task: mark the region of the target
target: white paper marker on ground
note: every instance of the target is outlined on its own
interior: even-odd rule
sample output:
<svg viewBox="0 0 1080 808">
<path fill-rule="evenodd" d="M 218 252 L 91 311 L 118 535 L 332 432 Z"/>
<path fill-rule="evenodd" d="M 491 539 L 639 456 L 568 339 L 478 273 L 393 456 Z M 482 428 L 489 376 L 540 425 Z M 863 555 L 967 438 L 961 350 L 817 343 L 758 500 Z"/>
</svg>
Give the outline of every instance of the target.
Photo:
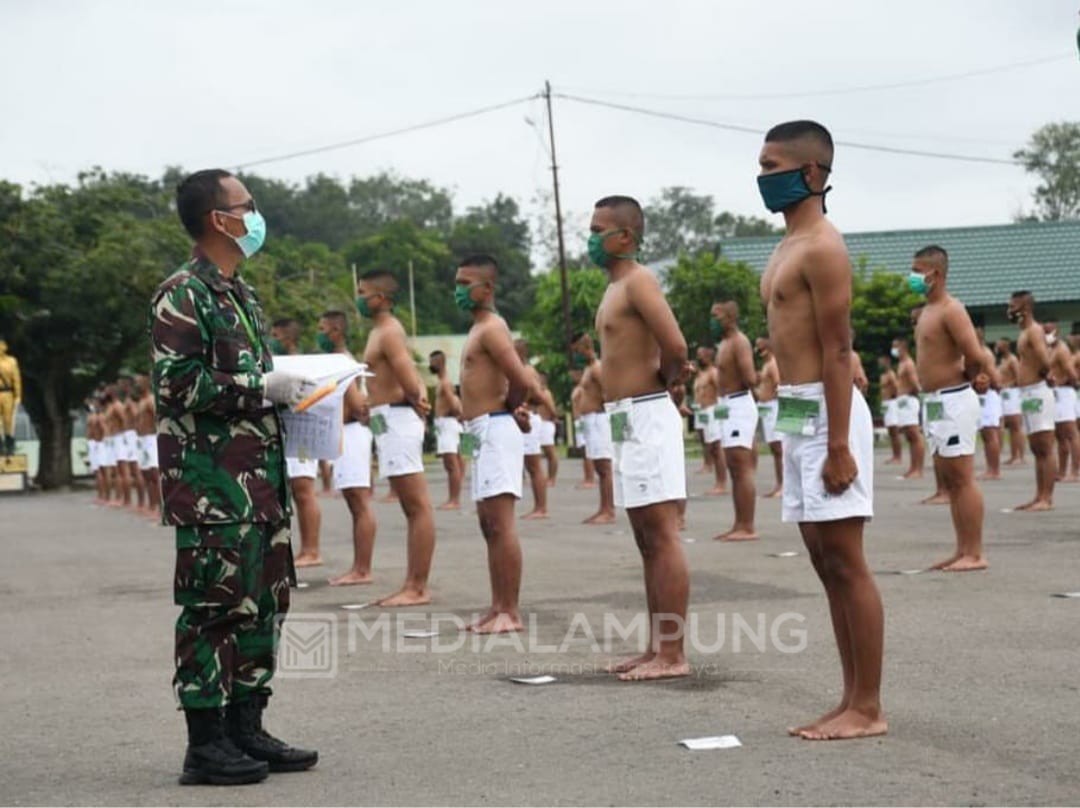
<svg viewBox="0 0 1080 808">
<path fill-rule="evenodd" d="M 690 537 L 686 537 L 682 538 L 682 543 L 694 543 L 696 542 L 696 538 Z"/>
<path fill-rule="evenodd" d="M 918 569 L 908 569 L 898 570 L 896 574 L 905 575 L 912 575 L 919 574 L 929 571 L 925 569 L 920 568 Z"/>
<path fill-rule="evenodd" d="M 1080 598 L 1080 590 L 1075 592 L 1070 592 L 1054 593 L 1050 596 L 1058 598 Z"/>
<path fill-rule="evenodd" d="M 371 605 L 369 601 L 364 603 L 345 604 L 341 606 L 342 609 L 347 610 L 360 610 L 366 608 Z"/>
<path fill-rule="evenodd" d="M 541 676 L 527 677 L 511 677 L 510 681 L 521 684 L 530 685 L 542 685 L 551 683 L 556 681 L 555 677 L 548 675 L 539 675 Z"/>
<path fill-rule="evenodd" d="M 781 552 L 768 554 L 772 557 L 779 558 L 784 558 L 795 557 L 799 555 L 797 551 L 785 551 Z"/>
<path fill-rule="evenodd" d="M 741 742 L 735 735 L 726 735 L 722 736 L 713 736 L 681 740 L 677 743 L 692 751 L 700 751 L 720 749 L 730 749 L 742 746 Z"/>
<path fill-rule="evenodd" d="M 403 637 L 416 639 L 423 638 L 430 638 L 438 636 L 439 634 L 438 630 L 428 629 L 430 630 L 414 630 L 404 631 L 402 634 Z"/>
<path fill-rule="evenodd" d="M 296 588 L 300 589 L 304 589 L 309 587 L 311 585 L 307 582 L 298 582 L 296 586 Z"/>
</svg>

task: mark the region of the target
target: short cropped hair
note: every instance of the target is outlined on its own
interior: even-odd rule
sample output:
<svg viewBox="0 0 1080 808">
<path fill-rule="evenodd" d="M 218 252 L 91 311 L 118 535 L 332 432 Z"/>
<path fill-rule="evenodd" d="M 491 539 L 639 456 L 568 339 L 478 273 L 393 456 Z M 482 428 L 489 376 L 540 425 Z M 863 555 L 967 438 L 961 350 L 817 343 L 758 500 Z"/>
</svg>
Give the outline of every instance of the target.
<svg viewBox="0 0 1080 808">
<path fill-rule="evenodd" d="M 221 180 L 234 175 L 222 169 L 208 169 L 195 172 L 180 182 L 176 190 L 176 202 L 178 214 L 185 229 L 193 239 L 202 238 L 205 231 L 204 215 L 225 205 L 225 195 L 221 187 Z"/>
<path fill-rule="evenodd" d="M 830 133 L 823 125 L 811 120 L 796 120 L 779 124 L 771 128 L 765 135 L 765 142 L 789 142 L 797 140 L 808 139 L 816 142 L 827 156 L 827 165 L 823 168 L 830 169 L 834 152 L 834 144 Z"/>
<path fill-rule="evenodd" d="M 387 270 L 381 269 L 374 269 L 361 274 L 358 280 L 370 282 L 379 288 L 384 295 L 392 300 L 394 299 L 399 289 L 399 285 L 394 275 Z"/>
<path fill-rule="evenodd" d="M 347 328 L 347 318 L 344 312 L 337 310 L 327 310 L 321 315 L 321 319 L 323 319 L 337 327 L 344 333 Z"/>
<path fill-rule="evenodd" d="M 639 202 L 630 196 L 620 195 L 611 195 L 598 200 L 595 204 L 594 208 L 606 208 L 614 210 L 619 217 L 634 232 L 639 242 L 644 235 L 645 229 L 645 219 L 643 210 Z"/>
</svg>

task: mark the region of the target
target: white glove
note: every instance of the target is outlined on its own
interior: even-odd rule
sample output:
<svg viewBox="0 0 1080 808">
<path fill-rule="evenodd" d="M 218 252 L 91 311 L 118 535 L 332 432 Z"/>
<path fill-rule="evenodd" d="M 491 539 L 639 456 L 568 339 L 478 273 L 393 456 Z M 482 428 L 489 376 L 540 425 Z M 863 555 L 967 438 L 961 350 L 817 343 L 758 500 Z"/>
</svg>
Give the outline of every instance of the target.
<svg viewBox="0 0 1080 808">
<path fill-rule="evenodd" d="M 273 370 L 263 375 L 264 397 L 272 403 L 293 407 L 305 397 L 305 390 L 310 388 L 312 382 L 304 377 L 284 371 Z"/>
</svg>

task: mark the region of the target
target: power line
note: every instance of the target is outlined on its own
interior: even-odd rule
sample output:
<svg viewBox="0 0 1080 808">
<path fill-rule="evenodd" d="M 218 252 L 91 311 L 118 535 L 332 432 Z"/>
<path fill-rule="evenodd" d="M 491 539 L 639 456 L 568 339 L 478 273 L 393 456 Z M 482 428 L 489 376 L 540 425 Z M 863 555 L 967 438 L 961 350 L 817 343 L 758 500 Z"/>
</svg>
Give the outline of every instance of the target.
<svg viewBox="0 0 1080 808">
<path fill-rule="evenodd" d="M 358 138 L 280 155 L 250 161 L 234 165 L 237 170 L 345 148 L 399 135 L 434 127 L 500 110 L 542 97 L 539 92 L 531 95 L 420 123 Z"/>
<path fill-rule="evenodd" d="M 949 74 L 871 85 L 863 85 L 841 88 L 772 93 L 708 94 L 679 94 L 598 90 L 583 88 L 567 88 L 596 94 L 634 98 L 646 98 L 676 100 L 736 100 L 749 101 L 791 99 L 873 92 L 914 87 L 1012 71 L 1065 60 L 1073 60 L 1074 56 L 1070 53 Z"/>
<path fill-rule="evenodd" d="M 726 130 L 759 135 L 765 134 L 763 129 L 750 126 L 720 122 L 661 111 L 563 93 L 553 93 L 554 97 L 589 105 L 609 108 L 656 118 L 665 119 Z M 929 151 L 837 140 L 836 144 L 853 148 L 897 154 L 980 163 L 1011 165 L 1021 165 L 1018 161 L 1010 159 L 976 156 Z"/>
</svg>

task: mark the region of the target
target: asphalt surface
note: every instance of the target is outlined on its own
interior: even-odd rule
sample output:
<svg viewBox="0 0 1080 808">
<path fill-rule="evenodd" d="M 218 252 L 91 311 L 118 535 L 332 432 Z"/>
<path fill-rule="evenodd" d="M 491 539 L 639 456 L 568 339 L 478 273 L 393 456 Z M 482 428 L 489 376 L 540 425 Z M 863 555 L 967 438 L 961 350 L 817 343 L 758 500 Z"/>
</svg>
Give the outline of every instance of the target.
<svg viewBox="0 0 1080 808">
<path fill-rule="evenodd" d="M 380 610 L 345 611 L 341 605 L 372 600 L 397 588 L 404 565 L 404 521 L 396 505 L 378 504 L 377 580 L 371 587 L 329 588 L 324 581 L 351 561 L 346 509 L 341 499 L 323 499 L 325 566 L 300 572 L 307 587 L 293 592 L 293 625 L 319 613 L 336 619 L 337 655 L 300 658 L 293 673 L 333 673 L 332 678 L 279 678 L 266 722 L 271 731 L 289 741 L 319 748 L 321 763 L 308 773 L 274 775 L 262 784 L 239 788 L 179 787 L 176 781 L 184 750 L 184 722 L 171 697 L 173 533 L 115 510 L 92 507 L 90 492 L 0 498 L 0 534 L 7 560 L 0 570 L 0 804 L 330 805 L 341 804 L 1064 804 L 1080 802 L 1080 649 L 1080 600 L 1052 599 L 1051 593 L 1080 589 L 1079 486 L 1060 486 L 1056 512 L 1032 515 L 999 512 L 1031 497 L 1032 469 L 1009 470 L 1004 481 L 986 484 L 989 570 L 985 573 L 898 575 L 890 572 L 921 567 L 946 556 L 953 543 L 948 508 L 916 506 L 930 484 L 900 482 L 878 455 L 875 519 L 867 531 L 867 552 L 884 596 L 887 623 L 884 701 L 891 733 L 875 740 L 817 743 L 789 738 L 784 727 L 816 716 L 836 703 L 841 678 L 823 596 L 793 526 L 780 524 L 778 501 L 758 501 L 759 542 L 731 545 L 709 540 L 731 524 L 730 499 L 691 499 L 685 548 L 692 571 L 691 605 L 704 643 L 727 634 L 721 651 L 691 650 L 694 677 L 665 683 L 623 684 L 601 670 L 609 659 L 636 650 L 630 639 L 599 649 L 606 613 L 625 627 L 645 607 L 639 560 L 623 514 L 614 527 L 583 527 L 596 493 L 575 490 L 581 465 L 566 461 L 547 523 L 520 523 L 526 564 L 521 606 L 536 628 L 521 643 L 462 644 L 449 622 L 484 608 L 488 592 L 484 547 L 471 512 L 439 513 L 433 606 L 379 629 Z M 681 738 L 737 734 L 742 748 L 691 753 L 676 744 Z M 509 675 L 554 672 L 553 684 L 529 687 L 508 682 Z M 405 639 L 400 632 L 426 627 L 440 614 L 437 639 Z M 434 496 L 443 495 L 442 475 L 431 470 Z M 704 491 L 708 478 L 690 475 L 692 491 Z M 766 461 L 758 471 L 762 489 L 772 471 Z M 756 635 L 760 620 L 776 637 Z"/>
</svg>

